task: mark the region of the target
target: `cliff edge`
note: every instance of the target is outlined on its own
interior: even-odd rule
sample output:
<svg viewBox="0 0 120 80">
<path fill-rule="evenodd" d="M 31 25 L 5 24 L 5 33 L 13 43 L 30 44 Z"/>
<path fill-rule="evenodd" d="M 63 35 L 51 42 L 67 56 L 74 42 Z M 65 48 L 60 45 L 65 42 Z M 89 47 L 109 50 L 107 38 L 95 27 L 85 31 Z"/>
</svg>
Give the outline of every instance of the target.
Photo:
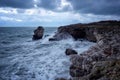
<svg viewBox="0 0 120 80">
<path fill-rule="evenodd" d="M 82 53 L 78 54 L 80 55 L 76 54 L 70 55 L 71 67 L 70 65 L 69 72 L 71 77 L 70 80 L 119 80 L 120 78 L 120 21 L 100 21 L 102 22 L 98 22 L 86 24 L 76 24 L 72 25 L 64 26 L 58 28 L 58 31 L 56 35 L 57 35 L 60 33 L 66 32 L 70 34 L 75 40 L 77 39 L 81 39 L 81 38 L 96 42 L 96 45 L 95 45 L 91 47 L 86 51 Z"/>
</svg>

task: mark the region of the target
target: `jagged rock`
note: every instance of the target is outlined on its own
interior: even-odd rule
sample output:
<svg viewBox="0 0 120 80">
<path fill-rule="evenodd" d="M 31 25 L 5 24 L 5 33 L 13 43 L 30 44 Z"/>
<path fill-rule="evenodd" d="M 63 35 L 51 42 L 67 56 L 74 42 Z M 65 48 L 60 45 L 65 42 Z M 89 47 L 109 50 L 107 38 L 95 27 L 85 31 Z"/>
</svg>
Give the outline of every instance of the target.
<svg viewBox="0 0 120 80">
<path fill-rule="evenodd" d="M 76 51 L 69 48 L 67 49 L 66 49 L 65 53 L 66 55 L 70 55 L 77 54 L 77 52 Z"/>
<path fill-rule="evenodd" d="M 35 31 L 34 29 L 34 34 L 32 39 L 35 40 L 42 39 L 44 32 L 44 28 L 41 26 L 39 26 Z"/>
<path fill-rule="evenodd" d="M 71 55 L 70 58 L 71 63 L 72 61 L 72 65 L 82 68 L 82 66 L 81 66 L 83 62 L 84 58 L 82 56 L 76 55 Z"/>
<path fill-rule="evenodd" d="M 80 56 L 79 56 L 74 59 L 74 57 L 72 57 L 73 60 L 71 61 L 73 66 L 75 66 L 75 67 L 71 68 L 73 69 L 72 72 L 70 68 L 70 73 L 73 73 L 70 75 L 74 78 L 72 79 L 74 80 L 78 79 L 79 80 L 85 80 L 83 79 L 88 80 L 119 80 L 120 73 L 119 73 L 120 68 L 117 67 L 120 66 L 120 37 L 119 39 L 120 35 L 120 23 L 115 24 L 108 22 L 109 23 L 105 22 L 104 23 L 100 22 L 102 23 L 96 23 L 94 24 L 95 29 L 94 30 L 94 34 L 97 40 L 97 44 L 93 47 L 92 47 L 86 51 L 80 54 L 85 54 Z M 78 74 L 76 70 L 79 70 L 78 69 L 84 72 L 81 73 L 87 73 L 82 76 L 78 75 L 79 73 Z M 81 62 L 76 60 L 76 59 L 80 57 L 83 56 L 83 61 Z M 81 67 L 77 67 L 76 68 L 76 64 L 74 63 L 81 64 Z M 78 76 L 75 76 L 75 72 L 77 75 Z M 98 27 L 95 27 L 96 26 L 98 25 Z M 76 78 L 73 77 L 78 77 Z"/>
<path fill-rule="evenodd" d="M 79 67 L 77 67 L 73 65 L 71 65 L 70 68 L 70 75 L 73 77 L 80 77 L 85 75 L 87 71 Z"/>
<path fill-rule="evenodd" d="M 104 49 L 103 53 L 107 55 L 108 56 L 112 55 L 113 51 L 112 53 L 112 48 L 110 47 L 108 47 Z"/>
<path fill-rule="evenodd" d="M 65 33 L 66 32 L 70 34 L 73 38 L 77 40 L 78 39 L 82 39 L 80 38 L 84 39 L 86 36 L 86 34 L 85 29 L 79 27 L 75 25 L 73 26 L 74 25 L 70 25 L 66 26 L 62 26 L 58 28 L 58 32 L 59 34 L 64 32 Z M 80 24 L 79 26 L 81 26 Z"/>
<path fill-rule="evenodd" d="M 89 73 L 89 78 L 90 80 L 94 80 L 103 79 L 101 78 L 105 79 L 106 78 L 108 80 L 119 80 L 120 76 L 120 66 L 119 68 L 120 64 L 120 60 L 114 60 L 110 61 L 107 61 L 97 62 L 94 64 L 90 74 Z"/>
<path fill-rule="evenodd" d="M 71 25 L 63 26 L 59 27 L 56 35 L 60 34 L 61 33 L 67 33 L 71 35 L 75 40 L 84 39 L 91 41 L 94 41 L 95 43 L 96 39 L 93 33 L 94 30 L 91 28 L 84 26 L 86 25 L 80 24 L 73 24 L 75 25 Z"/>
<path fill-rule="evenodd" d="M 84 39 L 95 42 L 98 40 L 99 37 L 100 39 L 101 35 L 100 32 L 101 32 L 102 33 L 104 34 L 104 32 L 107 32 L 113 29 L 114 28 L 119 28 L 120 24 L 120 21 L 99 21 L 101 22 L 96 22 L 85 24 L 74 24 L 70 25 L 62 26 L 59 27 L 56 35 L 59 35 L 61 33 L 66 33 L 70 34 L 73 38 L 77 40 L 80 39 Z M 97 31 L 100 35 L 100 36 L 97 35 L 96 37 L 94 34 L 96 31 L 97 29 Z M 106 28 L 111 28 L 109 30 Z M 99 29 L 100 31 L 99 33 Z"/>
<path fill-rule="evenodd" d="M 120 44 L 120 21 L 104 21 L 100 22 L 87 24 L 79 24 L 66 26 L 64 28 L 62 27 L 59 28 L 59 33 L 63 32 L 67 32 L 73 36 L 74 37 L 72 34 L 74 32 L 69 32 L 76 28 L 78 29 L 84 27 L 86 32 L 85 31 L 86 35 L 85 39 L 89 40 L 93 39 L 92 42 L 94 39 L 90 36 L 92 35 L 94 36 L 97 42 L 94 46 L 89 48 L 88 50 L 84 52 L 79 55 L 70 55 L 70 59 L 71 63 L 70 70 L 71 80 L 119 80 L 120 78 Z M 73 28 L 70 28 L 71 27 Z M 83 30 L 84 32 L 84 29 Z M 78 31 L 79 33 L 79 30 Z"/>
</svg>

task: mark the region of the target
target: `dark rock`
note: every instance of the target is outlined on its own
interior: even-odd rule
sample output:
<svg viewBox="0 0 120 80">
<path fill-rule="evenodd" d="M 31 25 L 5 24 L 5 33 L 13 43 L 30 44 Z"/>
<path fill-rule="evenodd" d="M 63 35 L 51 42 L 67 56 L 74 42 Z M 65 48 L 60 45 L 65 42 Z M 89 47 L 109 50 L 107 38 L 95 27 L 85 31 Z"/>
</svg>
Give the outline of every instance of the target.
<svg viewBox="0 0 120 80">
<path fill-rule="evenodd" d="M 94 41 L 96 38 L 97 44 L 92 47 L 91 47 L 86 51 L 82 53 L 79 55 L 72 55 L 70 57 L 71 65 L 69 69 L 69 72 L 72 78 L 70 79 L 75 80 L 119 80 L 120 78 L 120 44 L 120 21 L 101 21 L 101 22 L 85 24 L 83 24 L 69 25 L 64 27 L 60 27 L 58 30 L 59 33 L 63 32 L 67 32 L 73 36 L 75 38 L 72 34 L 72 33 L 76 34 L 74 33 L 74 29 L 79 29 L 78 30 L 78 34 L 80 30 L 80 29 L 85 30 L 85 39 Z M 69 52 L 71 54 L 72 52 L 73 51 L 67 52 L 67 49 L 65 53 L 67 53 L 66 56 Z M 73 32 L 71 31 L 73 30 Z M 75 31 L 77 32 L 76 30 Z M 95 37 L 92 37 L 93 36 Z"/>
<path fill-rule="evenodd" d="M 68 79 L 62 78 L 57 78 L 54 80 L 66 80 Z"/>
<path fill-rule="evenodd" d="M 75 66 L 73 65 L 71 65 L 70 68 L 70 75 L 73 77 L 80 77 L 85 75 L 86 74 L 86 70 L 83 69 Z"/>
<path fill-rule="evenodd" d="M 44 32 L 44 28 L 40 26 L 35 30 L 34 29 L 34 34 L 32 39 L 35 40 L 42 39 Z"/>
<path fill-rule="evenodd" d="M 66 32 L 70 34 L 73 38 L 77 40 L 78 39 L 84 39 L 86 37 L 86 33 L 84 28 L 82 28 L 78 27 L 82 25 L 77 26 L 79 25 L 75 26 L 77 25 L 69 25 L 67 26 L 63 26 L 58 28 L 58 33 L 60 34 L 61 33 L 65 33 Z"/>
<path fill-rule="evenodd" d="M 73 29 L 71 33 L 71 34 L 76 40 L 79 39 L 84 39 L 86 37 L 86 33 L 84 29 Z"/>
<path fill-rule="evenodd" d="M 107 55 L 108 56 L 112 55 L 112 50 L 111 52 L 112 48 L 110 47 L 106 47 L 108 48 L 105 48 L 103 53 Z"/>
<path fill-rule="evenodd" d="M 77 52 L 76 51 L 69 48 L 67 49 L 66 49 L 65 53 L 66 55 L 70 55 L 77 54 Z"/>
<path fill-rule="evenodd" d="M 46 35 L 43 37 L 48 37 L 50 35 Z"/>
<path fill-rule="evenodd" d="M 81 24 L 76 24 L 72 25 L 62 26 L 58 28 L 58 32 L 56 32 L 60 34 L 61 33 L 67 33 L 71 35 L 75 40 L 84 39 L 91 41 L 94 41 L 95 43 L 96 39 L 93 33 L 94 33 L 94 29 L 92 28 L 87 27 L 89 26 L 86 27 L 85 25 Z M 58 35 L 57 33 L 56 35 Z"/>
<path fill-rule="evenodd" d="M 94 31 L 95 33 L 97 28 L 97 32 L 100 33 L 104 34 L 105 31 L 105 33 L 113 29 L 118 28 L 119 28 L 120 24 L 120 21 L 112 21 L 108 20 L 110 21 L 104 21 L 96 22 L 85 24 L 74 24 L 70 25 L 62 26 L 59 27 L 57 32 L 56 35 L 59 35 L 61 33 L 66 33 L 70 34 L 73 38 L 77 40 L 80 39 L 85 39 L 90 41 L 95 42 L 97 41 L 99 36 L 97 38 L 94 34 Z"/>
<path fill-rule="evenodd" d="M 55 38 L 49 38 L 49 41 L 57 41 L 57 39 Z"/>
<path fill-rule="evenodd" d="M 83 62 L 84 58 L 82 56 L 76 55 L 71 55 L 70 57 L 70 61 L 73 63 L 71 64 L 80 68 L 82 68 L 82 66 L 81 66 Z"/>
</svg>

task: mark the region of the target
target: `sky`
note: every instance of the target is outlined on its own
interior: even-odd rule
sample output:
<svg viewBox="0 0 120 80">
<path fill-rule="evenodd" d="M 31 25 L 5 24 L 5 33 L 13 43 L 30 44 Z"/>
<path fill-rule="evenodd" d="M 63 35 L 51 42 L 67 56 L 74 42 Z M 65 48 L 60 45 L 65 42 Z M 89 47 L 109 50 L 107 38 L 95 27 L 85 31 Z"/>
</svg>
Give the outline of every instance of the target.
<svg viewBox="0 0 120 80">
<path fill-rule="evenodd" d="M 22 26 L 20 27 L 27 26 L 27 27 L 29 26 L 33 27 L 37 26 L 52 27 L 57 27 L 70 24 L 81 23 L 87 23 L 99 21 L 104 20 L 120 20 L 120 0 L 0 0 L 0 26 L 12 26 L 10 27 L 17 26 Z"/>
</svg>

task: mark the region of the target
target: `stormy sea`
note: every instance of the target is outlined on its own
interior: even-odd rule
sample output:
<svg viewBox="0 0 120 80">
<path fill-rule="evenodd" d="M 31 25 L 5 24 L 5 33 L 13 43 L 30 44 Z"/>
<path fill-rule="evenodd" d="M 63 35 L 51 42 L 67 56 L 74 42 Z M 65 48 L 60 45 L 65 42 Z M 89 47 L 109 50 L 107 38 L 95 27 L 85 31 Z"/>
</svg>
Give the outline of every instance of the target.
<svg viewBox="0 0 120 80">
<path fill-rule="evenodd" d="M 65 52 L 66 48 L 71 48 L 79 52 L 79 54 L 84 51 L 88 49 L 90 46 L 94 45 L 94 43 L 87 41 L 83 40 L 79 41 L 75 41 L 71 38 L 66 40 L 56 41 L 49 41 L 48 39 L 52 37 L 55 33 L 57 30 L 57 28 L 51 27 L 45 27 L 44 37 L 42 39 L 33 41 L 32 39 L 33 31 L 37 28 L 33 27 L 30 28 L 26 27 L 0 27 L 0 80 L 54 80 L 54 79 L 59 77 L 68 78 L 70 77 L 69 73 L 69 69 L 70 65 L 69 57 L 65 55 Z"/>
</svg>

